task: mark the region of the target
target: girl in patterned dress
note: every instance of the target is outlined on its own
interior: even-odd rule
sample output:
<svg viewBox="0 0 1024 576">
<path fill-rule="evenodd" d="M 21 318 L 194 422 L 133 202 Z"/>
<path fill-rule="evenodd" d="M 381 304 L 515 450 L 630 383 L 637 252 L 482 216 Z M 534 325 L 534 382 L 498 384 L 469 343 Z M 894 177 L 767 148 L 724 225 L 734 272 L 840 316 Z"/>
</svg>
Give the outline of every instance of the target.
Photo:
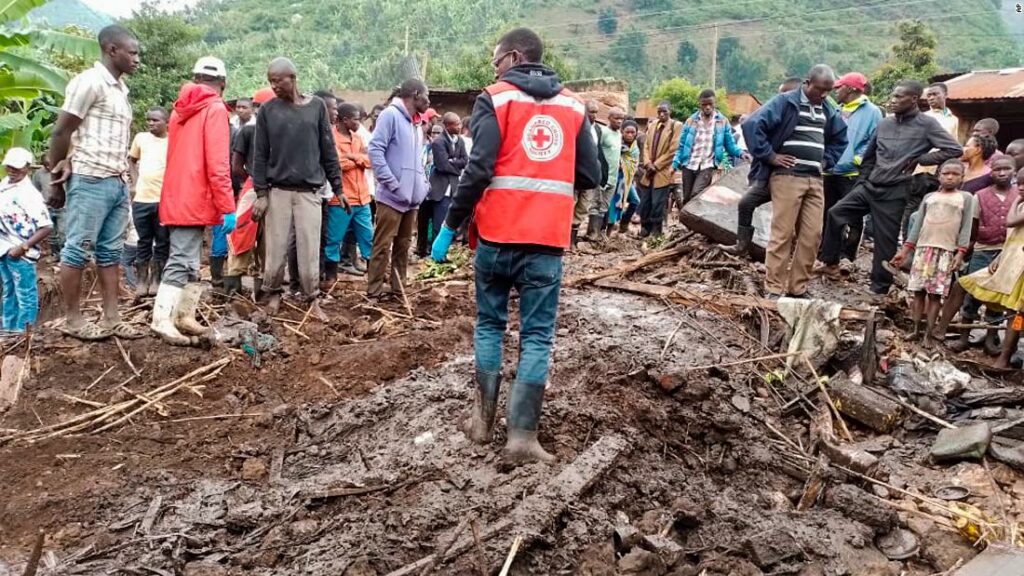
<svg viewBox="0 0 1024 576">
<path fill-rule="evenodd" d="M 954 271 L 962 267 L 970 242 L 976 201 L 971 193 L 959 190 L 964 174 L 963 164 L 957 159 L 948 161 L 940 168 L 938 190 L 925 196 L 919 209 L 913 216 L 910 231 L 902 249 L 891 261 L 892 267 L 899 268 L 910 255 L 914 254 L 908 288 L 914 295 L 911 313 L 914 325 L 910 340 L 924 335 L 924 345 L 929 348 L 935 343 L 931 333 L 943 299 L 948 293 Z M 927 318 L 926 326 L 922 332 L 921 319 L 926 312 Z"/>
</svg>

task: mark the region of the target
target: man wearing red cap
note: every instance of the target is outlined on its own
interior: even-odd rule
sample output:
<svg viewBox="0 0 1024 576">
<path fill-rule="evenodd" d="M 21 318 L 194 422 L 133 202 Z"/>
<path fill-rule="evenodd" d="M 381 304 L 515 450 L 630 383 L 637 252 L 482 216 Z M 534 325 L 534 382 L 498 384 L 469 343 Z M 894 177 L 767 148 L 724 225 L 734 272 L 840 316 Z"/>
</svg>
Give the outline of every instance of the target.
<svg viewBox="0 0 1024 576">
<path fill-rule="evenodd" d="M 863 74 L 852 72 L 842 76 L 835 84 L 836 99 L 840 105 L 840 113 L 847 125 L 847 145 L 840 159 L 824 176 L 825 213 L 850 192 L 860 173 L 859 168 L 864 154 L 872 138 L 882 117 L 881 111 L 865 95 L 868 90 L 868 80 Z M 859 246 L 863 229 L 863 219 L 843 228 L 841 241 L 843 257 L 851 262 L 855 260 Z M 826 269 L 831 272 L 838 269 L 837 265 Z M 827 220 L 823 218 L 823 235 Z"/>
</svg>

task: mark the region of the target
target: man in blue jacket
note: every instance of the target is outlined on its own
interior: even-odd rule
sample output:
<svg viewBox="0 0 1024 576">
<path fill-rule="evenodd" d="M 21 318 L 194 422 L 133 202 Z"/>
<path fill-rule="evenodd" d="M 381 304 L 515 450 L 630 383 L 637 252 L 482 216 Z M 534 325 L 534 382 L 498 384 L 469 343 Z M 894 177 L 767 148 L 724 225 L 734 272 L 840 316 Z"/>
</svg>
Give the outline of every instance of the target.
<svg viewBox="0 0 1024 576">
<path fill-rule="evenodd" d="M 714 171 L 720 167 L 724 161 L 727 153 L 734 158 L 741 157 L 748 161 L 751 156 L 737 146 L 728 119 L 716 109 L 715 94 L 713 90 L 705 89 L 698 95 L 698 111 L 688 118 L 684 124 L 677 151 L 672 164 L 672 172 L 682 171 L 683 204 L 699 194 L 710 185 Z"/>
<path fill-rule="evenodd" d="M 865 96 L 869 82 L 864 75 L 856 72 L 851 72 L 841 77 L 836 83 L 836 99 L 840 105 L 840 114 L 846 122 L 848 144 L 839 160 L 824 177 L 825 214 L 837 203 L 851 192 L 860 173 L 859 169 L 865 152 L 882 118 L 881 111 Z M 856 259 L 863 229 L 863 220 L 852 222 L 840 231 L 843 257 L 851 262 Z M 827 219 L 823 219 L 823 235 Z"/>
<path fill-rule="evenodd" d="M 744 137 L 753 160 L 750 175 L 752 181 L 768 178 L 773 206 L 773 215 L 770 240 L 766 252 L 766 291 L 770 296 L 789 295 L 795 297 L 804 297 L 821 238 L 824 198 L 822 177 L 839 159 L 847 144 L 846 127 L 837 108 L 825 100 L 835 84 L 835 74 L 827 65 L 816 65 L 809 72 L 807 78 L 799 89 L 775 96 L 754 114 L 743 126 Z"/>
</svg>

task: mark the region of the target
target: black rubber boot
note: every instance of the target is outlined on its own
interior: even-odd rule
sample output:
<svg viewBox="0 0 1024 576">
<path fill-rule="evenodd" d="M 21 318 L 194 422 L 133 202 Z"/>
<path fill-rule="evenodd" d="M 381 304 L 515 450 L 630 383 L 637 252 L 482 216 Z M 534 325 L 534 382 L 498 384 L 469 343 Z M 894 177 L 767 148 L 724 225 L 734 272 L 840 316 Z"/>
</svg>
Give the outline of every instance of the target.
<svg viewBox="0 0 1024 576">
<path fill-rule="evenodd" d="M 223 289 L 225 294 L 229 296 L 233 294 L 240 294 L 242 290 L 242 283 L 241 276 L 234 276 L 231 275 L 223 277 Z"/>
<path fill-rule="evenodd" d="M 211 257 L 210 259 L 211 283 L 214 288 L 223 288 L 224 284 L 223 277 L 223 270 L 226 259 L 225 257 Z"/>
<path fill-rule="evenodd" d="M 149 293 L 155 296 L 157 292 L 162 279 L 162 275 L 166 262 L 163 260 L 154 260 L 156 259 L 150 261 L 150 273 L 149 277 L 150 281 L 150 286 Z"/>
<path fill-rule="evenodd" d="M 337 280 L 338 274 L 339 263 L 325 260 L 323 264 L 323 281 L 332 283 Z"/>
<path fill-rule="evenodd" d="M 719 248 L 724 252 L 736 256 L 745 256 L 749 255 L 754 232 L 754 228 L 750 226 L 739 226 L 737 230 L 737 241 L 735 245 L 731 246 L 719 245 Z"/>
<path fill-rule="evenodd" d="M 578 226 L 573 226 L 571 233 L 571 237 L 570 248 L 575 249 L 578 242 Z"/>
<path fill-rule="evenodd" d="M 625 233 L 629 231 L 630 222 L 637 208 L 631 204 L 626 206 L 626 208 L 622 215 L 620 220 L 619 227 L 620 232 Z"/>
<path fill-rule="evenodd" d="M 544 450 L 537 441 L 537 430 L 543 405 L 544 385 L 527 385 L 516 381 L 509 392 L 507 416 L 508 432 L 507 442 L 503 452 L 504 458 L 510 462 L 517 463 L 539 462 L 549 464 L 557 461 L 556 457 Z"/>
<path fill-rule="evenodd" d="M 462 430 L 472 441 L 481 444 L 486 444 L 492 440 L 496 409 L 502 375 L 477 370 L 475 375 L 476 389 L 472 410 L 469 416 L 462 424 Z"/>
<path fill-rule="evenodd" d="M 590 242 L 595 242 L 600 241 L 603 221 L 603 217 L 599 214 L 597 215 L 589 215 L 588 222 L 587 231 L 583 239 L 584 240 Z"/>
<path fill-rule="evenodd" d="M 136 277 L 137 275 L 135 294 L 137 298 L 145 297 L 150 295 L 150 265 L 149 260 L 145 262 L 137 262 L 135 265 Z"/>
</svg>

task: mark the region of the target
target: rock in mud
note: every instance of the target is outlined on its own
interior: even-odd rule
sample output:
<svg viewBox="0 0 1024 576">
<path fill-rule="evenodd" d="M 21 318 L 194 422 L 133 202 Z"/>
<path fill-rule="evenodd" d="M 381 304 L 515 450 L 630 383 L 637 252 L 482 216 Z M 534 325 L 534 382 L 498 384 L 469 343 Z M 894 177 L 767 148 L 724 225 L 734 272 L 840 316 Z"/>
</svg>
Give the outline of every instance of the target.
<svg viewBox="0 0 1024 576">
<path fill-rule="evenodd" d="M 949 570 L 961 559 L 966 562 L 974 558 L 979 552 L 964 537 L 959 534 L 942 529 L 932 524 L 925 534 L 920 535 L 920 556 L 931 565 L 936 571 L 943 572 Z M 996 576 L 996 572 L 991 575 Z"/>
<path fill-rule="evenodd" d="M 680 373 L 672 373 L 652 372 L 650 375 L 651 379 L 665 392 L 670 394 L 680 389 L 686 384 L 687 380 L 684 374 Z"/>
<path fill-rule="evenodd" d="M 241 532 L 255 528 L 259 523 L 264 511 L 262 505 L 258 502 L 253 501 L 236 506 L 229 507 L 224 519 L 226 527 L 230 530 Z"/>
<path fill-rule="evenodd" d="M 875 529 L 876 534 L 883 534 L 889 532 L 896 524 L 898 518 L 896 512 L 891 508 L 883 504 L 875 497 L 862 489 L 850 484 L 842 484 L 829 489 L 826 494 L 825 503 L 828 507 L 837 510 L 849 518 L 871 527 Z"/>
<path fill-rule="evenodd" d="M 775 528 L 749 539 L 744 543 L 744 547 L 754 564 L 763 569 L 769 567 L 789 558 L 793 558 L 801 554 L 801 549 L 793 535 L 780 528 Z"/>
<path fill-rule="evenodd" d="M 641 547 L 658 555 L 664 560 L 666 565 L 670 567 L 674 566 L 682 560 L 684 556 L 684 549 L 672 539 L 658 535 L 646 535 L 641 543 Z"/>
<path fill-rule="evenodd" d="M 257 458 L 248 458 L 243 463 L 241 473 L 243 480 L 252 482 L 261 480 L 267 476 L 267 468 L 263 461 Z"/>
<path fill-rule="evenodd" d="M 965 459 L 980 459 L 985 453 L 992 439 L 991 429 L 987 423 L 982 422 L 955 429 L 944 429 L 939 432 L 931 449 L 931 457 L 936 462 L 947 462 Z"/>
<path fill-rule="evenodd" d="M 989 446 L 988 453 L 992 458 L 1009 466 L 1019 471 L 1024 471 L 1024 444 L 1013 446 L 1008 446 L 999 442 L 994 442 Z"/>
<path fill-rule="evenodd" d="M 618 564 L 619 574 L 625 575 L 646 576 L 661 576 L 667 573 L 667 567 L 663 559 L 656 554 L 639 548 L 637 548 L 619 560 Z"/>
<path fill-rule="evenodd" d="M 319 526 L 317 521 L 312 519 L 306 519 L 293 522 L 289 525 L 289 532 L 294 538 L 301 539 L 307 538 L 313 535 L 317 530 Z"/>
<path fill-rule="evenodd" d="M 965 565 L 957 572 L 955 576 L 987 576 L 1007 574 L 1024 574 L 1024 550 L 1003 545 L 990 545 L 987 549 Z"/>
<path fill-rule="evenodd" d="M 370 560 L 366 557 L 360 557 L 347 567 L 342 576 L 377 576 L 378 574 L 377 570 L 371 565 Z"/>
</svg>

